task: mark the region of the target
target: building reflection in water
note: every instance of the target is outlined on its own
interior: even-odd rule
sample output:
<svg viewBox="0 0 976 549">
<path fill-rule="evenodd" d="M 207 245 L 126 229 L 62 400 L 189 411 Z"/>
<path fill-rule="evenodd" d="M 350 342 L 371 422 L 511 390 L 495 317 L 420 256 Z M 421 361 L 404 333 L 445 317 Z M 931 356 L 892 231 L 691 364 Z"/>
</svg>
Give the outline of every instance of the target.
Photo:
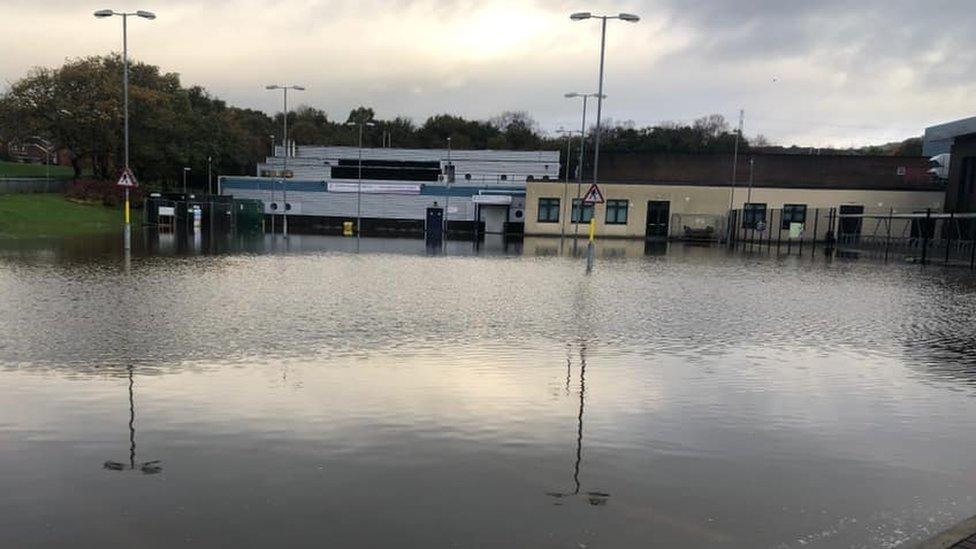
<svg viewBox="0 0 976 549">
<path fill-rule="evenodd" d="M 137 464 L 136 457 L 135 405 L 134 404 L 134 373 L 132 365 L 127 368 L 128 374 L 129 418 L 129 441 L 130 443 L 128 464 L 109 460 L 103 463 L 103 468 L 107 470 L 120 471 L 133 471 L 138 470 L 145 474 L 156 474 L 162 472 L 162 467 L 159 460 L 148 461 Z"/>
<path fill-rule="evenodd" d="M 589 491 L 583 492 L 580 477 L 583 453 L 583 435 L 585 404 L 585 396 L 586 388 L 585 383 L 586 365 L 586 343 L 581 343 L 579 349 L 579 403 L 577 419 L 576 447 L 573 474 L 573 492 L 548 492 L 547 495 L 555 499 L 555 505 L 562 505 L 563 498 L 584 495 L 590 505 L 597 506 L 605 504 L 611 494 L 601 491 Z M 571 374 L 571 360 L 567 362 L 567 377 Z"/>
</svg>

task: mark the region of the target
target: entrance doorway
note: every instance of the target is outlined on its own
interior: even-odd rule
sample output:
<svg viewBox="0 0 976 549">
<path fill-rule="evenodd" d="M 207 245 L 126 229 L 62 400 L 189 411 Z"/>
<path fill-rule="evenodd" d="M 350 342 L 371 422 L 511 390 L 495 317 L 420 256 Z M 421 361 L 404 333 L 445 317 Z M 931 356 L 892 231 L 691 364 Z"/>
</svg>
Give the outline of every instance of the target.
<svg viewBox="0 0 976 549">
<path fill-rule="evenodd" d="M 648 201 L 647 208 L 646 239 L 660 240 L 667 239 L 669 226 L 670 214 L 670 202 L 666 201 Z"/>
<path fill-rule="evenodd" d="M 863 222 L 863 219 L 859 217 L 840 217 L 838 240 L 845 243 L 855 243 L 859 241 Z M 859 215 L 864 213 L 864 205 L 841 205 L 838 212 L 842 215 Z"/>
<path fill-rule="evenodd" d="M 426 210 L 425 232 L 428 237 L 435 237 L 440 238 L 443 232 L 443 224 L 444 212 L 443 208 L 435 207 L 431 207 Z"/>
</svg>

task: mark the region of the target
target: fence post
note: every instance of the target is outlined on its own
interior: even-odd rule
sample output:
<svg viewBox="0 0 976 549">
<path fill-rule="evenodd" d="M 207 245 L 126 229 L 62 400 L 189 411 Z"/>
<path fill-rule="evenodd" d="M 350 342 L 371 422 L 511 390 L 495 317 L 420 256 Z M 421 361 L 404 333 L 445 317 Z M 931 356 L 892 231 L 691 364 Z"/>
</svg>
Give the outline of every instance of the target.
<svg viewBox="0 0 976 549">
<path fill-rule="evenodd" d="M 781 255 L 780 254 L 782 235 L 783 210 L 781 208 L 780 213 L 780 221 L 777 225 L 777 256 Z"/>
<path fill-rule="evenodd" d="M 946 250 L 945 254 L 944 265 L 949 265 L 950 252 L 952 240 L 951 235 L 951 231 L 954 219 L 954 212 L 950 213 L 950 217 L 947 221 L 947 226 L 942 227 L 945 234 L 945 242 Z"/>
<path fill-rule="evenodd" d="M 811 256 L 815 258 L 816 245 L 818 234 L 819 222 L 820 208 L 815 208 L 815 218 L 813 236 L 812 243 Z"/>
<path fill-rule="evenodd" d="M 889 216 L 887 222 L 887 230 L 885 243 L 884 254 L 884 261 L 887 262 L 888 260 L 890 244 L 891 232 L 891 226 L 893 215 L 893 206 L 889 212 Z"/>
<path fill-rule="evenodd" d="M 971 232 L 971 239 L 970 243 L 972 248 L 971 252 L 970 263 L 970 268 L 972 269 L 976 268 L 976 220 L 970 220 Z"/>
<path fill-rule="evenodd" d="M 931 209 L 927 207 L 926 212 L 925 224 L 923 228 L 922 241 L 922 251 L 921 264 L 925 266 L 927 259 L 927 250 L 929 237 L 929 233 L 931 217 Z"/>
</svg>

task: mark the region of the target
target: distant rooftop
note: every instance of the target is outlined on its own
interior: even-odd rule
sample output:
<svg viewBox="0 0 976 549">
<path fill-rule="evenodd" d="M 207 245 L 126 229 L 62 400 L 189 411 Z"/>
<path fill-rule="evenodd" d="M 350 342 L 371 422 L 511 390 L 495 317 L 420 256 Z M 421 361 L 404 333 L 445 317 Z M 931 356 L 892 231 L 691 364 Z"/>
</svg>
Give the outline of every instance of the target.
<svg viewBox="0 0 976 549">
<path fill-rule="evenodd" d="M 949 153 L 955 137 L 972 133 L 976 133 L 976 116 L 962 119 L 933 126 L 926 128 L 923 139 L 923 155 L 929 157 L 935 156 L 939 154 Z"/>
</svg>

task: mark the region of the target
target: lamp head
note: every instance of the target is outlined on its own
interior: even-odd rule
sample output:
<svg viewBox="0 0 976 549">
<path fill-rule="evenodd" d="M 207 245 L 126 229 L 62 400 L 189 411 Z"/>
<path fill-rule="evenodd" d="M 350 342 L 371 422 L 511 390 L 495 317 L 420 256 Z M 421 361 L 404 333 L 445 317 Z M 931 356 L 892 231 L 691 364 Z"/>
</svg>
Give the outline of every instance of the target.
<svg viewBox="0 0 976 549">
<path fill-rule="evenodd" d="M 140 10 L 136 12 L 137 17 L 141 17 L 147 19 L 152 20 L 156 18 L 156 16 L 153 12 L 142 10 Z"/>
<path fill-rule="evenodd" d="M 589 12 L 578 12 L 571 14 L 570 18 L 574 21 L 579 21 L 591 18 L 592 14 Z"/>
<path fill-rule="evenodd" d="M 636 15 L 632 14 L 624 13 L 620 13 L 617 17 L 621 20 L 633 23 L 639 22 L 640 17 Z"/>
<path fill-rule="evenodd" d="M 564 97 L 567 98 L 576 98 L 581 96 L 581 94 L 576 92 L 570 92 L 572 93 L 568 93 L 564 94 Z"/>
<path fill-rule="evenodd" d="M 300 91 L 305 91 L 305 87 L 296 85 L 291 87 L 293 88 L 292 89 Z"/>
<path fill-rule="evenodd" d="M 98 18 L 101 18 L 110 17 L 114 14 L 113 10 L 109 9 L 103 9 L 94 12 L 94 16 Z"/>
<path fill-rule="evenodd" d="M 278 85 L 267 85 L 266 88 L 266 90 L 276 90 L 280 88 Z"/>
</svg>

